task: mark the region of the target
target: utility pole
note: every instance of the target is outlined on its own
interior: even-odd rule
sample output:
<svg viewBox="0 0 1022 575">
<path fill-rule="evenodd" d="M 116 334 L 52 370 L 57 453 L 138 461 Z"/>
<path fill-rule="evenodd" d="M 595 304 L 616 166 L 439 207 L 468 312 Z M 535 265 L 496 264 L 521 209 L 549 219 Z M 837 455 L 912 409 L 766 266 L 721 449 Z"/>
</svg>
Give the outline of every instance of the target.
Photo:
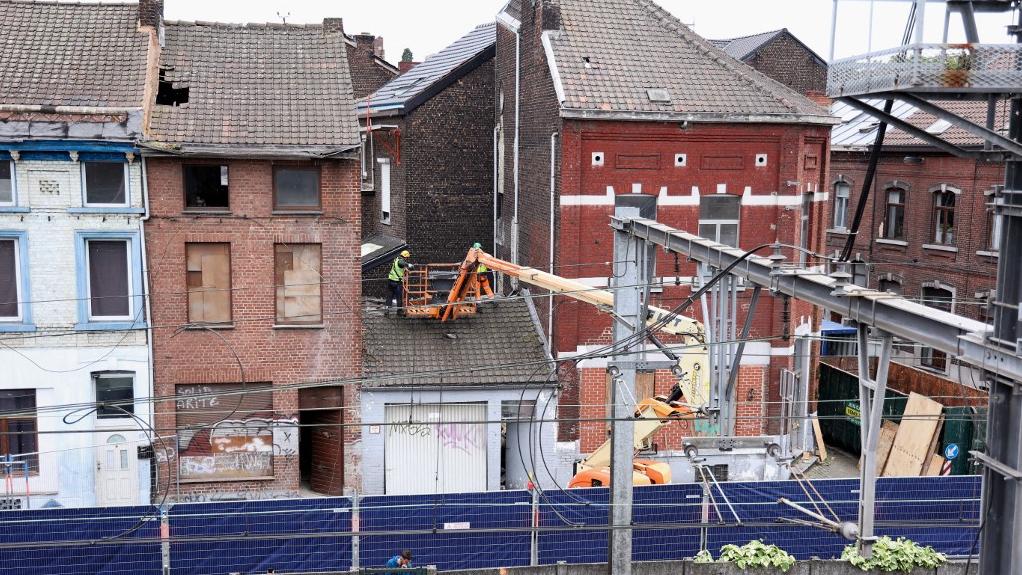
<svg viewBox="0 0 1022 575">
<path fill-rule="evenodd" d="M 614 230 L 614 257 L 612 287 L 614 295 L 614 319 L 612 332 L 615 349 L 609 368 L 611 395 L 611 495 L 609 547 L 608 563 L 611 575 L 631 575 L 632 553 L 632 511 L 633 489 L 634 426 L 633 421 L 635 408 L 632 404 L 637 372 L 644 360 L 637 352 L 643 348 L 644 338 L 630 338 L 646 326 L 642 295 L 648 282 L 650 251 L 645 242 L 623 231 Z M 640 218 L 640 209 L 631 207 L 617 207 L 616 216 L 624 218 Z M 618 345 L 627 339 L 627 343 Z"/>
</svg>

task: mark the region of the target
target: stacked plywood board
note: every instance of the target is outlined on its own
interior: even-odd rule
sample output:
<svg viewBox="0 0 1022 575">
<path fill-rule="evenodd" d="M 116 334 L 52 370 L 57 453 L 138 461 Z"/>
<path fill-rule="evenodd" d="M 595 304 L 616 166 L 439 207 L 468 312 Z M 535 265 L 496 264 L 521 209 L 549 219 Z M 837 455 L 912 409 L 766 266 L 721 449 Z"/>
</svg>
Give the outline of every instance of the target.
<svg viewBox="0 0 1022 575">
<path fill-rule="evenodd" d="M 882 476 L 912 476 L 929 475 L 935 465 L 939 475 L 939 465 L 933 461 L 937 458 L 934 454 L 942 426 L 942 405 L 922 395 L 911 393 L 906 406 L 901 423 L 897 428 L 886 463 L 882 468 Z M 878 450 L 882 453 L 885 435 L 882 430 Z M 892 428 L 885 424 L 888 436 Z M 878 456 L 878 470 L 881 460 Z"/>
</svg>

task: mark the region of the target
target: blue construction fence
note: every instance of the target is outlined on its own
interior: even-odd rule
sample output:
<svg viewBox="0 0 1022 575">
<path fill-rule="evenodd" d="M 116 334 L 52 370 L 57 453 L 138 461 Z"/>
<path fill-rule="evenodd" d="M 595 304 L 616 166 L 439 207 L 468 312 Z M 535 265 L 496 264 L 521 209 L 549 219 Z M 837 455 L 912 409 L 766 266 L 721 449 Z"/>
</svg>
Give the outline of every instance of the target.
<svg viewBox="0 0 1022 575">
<path fill-rule="evenodd" d="M 608 491 L 604 489 L 521 491 L 412 496 L 386 496 L 178 504 L 161 511 L 153 507 L 0 511 L 0 573 L 14 575 L 75 573 L 160 574 L 165 563 L 173 574 L 294 573 L 349 571 L 356 562 L 361 567 L 379 567 L 404 548 L 413 551 L 416 565 L 435 565 L 441 570 L 530 565 L 534 552 L 540 564 L 605 562 L 608 542 Z M 829 480 L 667 485 L 635 489 L 633 545 L 635 561 L 691 558 L 704 547 L 716 555 L 722 545 L 760 539 L 784 548 L 798 558 L 837 558 L 849 542 L 823 530 L 789 522 L 810 518 L 777 501 L 784 498 L 844 522 L 857 520 L 858 480 Z M 885 478 L 878 481 L 876 523 L 879 534 L 907 537 L 954 557 L 974 553 L 981 493 L 981 478 L 973 476 Z"/>
</svg>

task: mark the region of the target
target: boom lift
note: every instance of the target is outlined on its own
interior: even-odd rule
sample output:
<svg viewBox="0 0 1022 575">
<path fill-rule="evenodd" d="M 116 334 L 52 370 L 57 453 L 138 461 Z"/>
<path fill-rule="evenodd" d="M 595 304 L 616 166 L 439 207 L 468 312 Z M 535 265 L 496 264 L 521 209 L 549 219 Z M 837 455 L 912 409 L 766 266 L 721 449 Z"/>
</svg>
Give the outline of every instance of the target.
<svg viewBox="0 0 1022 575">
<path fill-rule="evenodd" d="M 654 339 L 663 353 L 679 364 L 672 370 L 678 379 L 669 395 L 642 399 L 635 408 L 635 452 L 649 447 L 652 436 L 669 421 L 700 413 L 699 409 L 691 406 L 705 404 L 709 396 L 708 366 L 709 362 L 703 325 L 694 319 L 674 314 L 668 310 L 649 306 L 646 323 L 663 332 L 680 338 L 684 345 L 693 347 L 677 355 Z M 593 305 L 605 312 L 613 313 L 614 294 L 607 290 L 594 289 L 586 284 L 499 259 L 474 247 L 457 269 L 444 306 L 430 305 L 432 297 L 427 286 L 430 274 L 428 266 L 422 279 L 408 281 L 422 281 L 422 286 L 411 286 L 406 291 L 406 309 L 418 311 L 416 315 L 436 317 L 443 321 L 472 314 L 479 296 L 478 271 L 481 265 L 528 284 Z M 577 472 L 568 487 L 594 487 L 610 485 L 611 444 L 610 439 L 577 465 Z M 647 460 L 635 459 L 633 481 L 635 485 L 667 484 L 671 482 L 670 468 L 666 463 Z M 446 274 L 435 268 L 432 276 L 450 278 L 453 266 L 441 266 L 449 270 Z"/>
</svg>

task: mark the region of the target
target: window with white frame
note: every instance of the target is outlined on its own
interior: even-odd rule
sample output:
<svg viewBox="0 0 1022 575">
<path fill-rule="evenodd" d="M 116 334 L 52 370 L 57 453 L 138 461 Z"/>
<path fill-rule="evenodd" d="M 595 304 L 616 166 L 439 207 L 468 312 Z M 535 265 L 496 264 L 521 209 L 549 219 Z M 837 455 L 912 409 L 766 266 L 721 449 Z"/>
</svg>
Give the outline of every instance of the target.
<svg viewBox="0 0 1022 575">
<path fill-rule="evenodd" d="M 126 418 L 131 416 L 134 412 L 134 372 L 111 371 L 107 372 L 96 372 L 91 375 L 94 383 L 97 408 L 96 414 L 98 419 Z"/>
<path fill-rule="evenodd" d="M 850 185 L 846 182 L 840 181 L 834 184 L 833 228 L 836 230 L 847 230 L 847 225 L 848 207 L 850 195 Z"/>
<path fill-rule="evenodd" d="M 381 222 L 387 224 L 391 224 L 391 203 L 392 199 L 391 192 L 391 165 L 389 160 L 380 159 L 381 176 L 380 180 L 381 186 Z"/>
<path fill-rule="evenodd" d="M 812 211 L 814 194 L 805 192 L 802 196 L 800 222 L 801 222 L 800 231 L 800 244 L 799 259 L 800 265 L 806 265 L 808 258 L 808 252 L 813 247 L 810 241 L 811 225 L 811 215 Z"/>
<path fill-rule="evenodd" d="M 906 207 L 907 191 L 902 188 L 893 187 L 886 190 L 886 216 L 883 225 L 883 229 L 882 238 L 892 240 L 903 240 L 905 237 L 905 213 Z"/>
<path fill-rule="evenodd" d="M 0 206 L 12 206 L 16 204 L 16 193 L 14 167 L 13 161 L 5 160 L 0 160 Z"/>
<path fill-rule="evenodd" d="M 123 162 L 103 161 L 82 161 L 82 169 L 83 201 L 85 206 L 122 206 L 128 206 L 127 164 Z"/>
<path fill-rule="evenodd" d="M 987 198 L 986 237 L 987 250 L 991 252 L 999 252 L 1001 242 L 1002 230 L 1002 217 L 997 213 L 995 204 L 996 200 L 995 192 L 991 191 L 986 193 Z"/>
<path fill-rule="evenodd" d="M 0 322 L 18 321 L 22 319 L 20 299 L 21 293 L 21 276 L 19 248 L 19 242 L 18 238 L 0 237 Z"/>
<path fill-rule="evenodd" d="M 90 319 L 109 320 L 130 320 L 132 305 L 131 249 L 130 241 L 125 239 L 88 239 L 85 246 L 87 275 L 86 280 L 88 291 L 88 311 Z"/>
<path fill-rule="evenodd" d="M 741 196 L 718 194 L 701 197 L 700 204 L 699 236 L 733 247 L 738 247 L 741 206 Z"/>
</svg>

